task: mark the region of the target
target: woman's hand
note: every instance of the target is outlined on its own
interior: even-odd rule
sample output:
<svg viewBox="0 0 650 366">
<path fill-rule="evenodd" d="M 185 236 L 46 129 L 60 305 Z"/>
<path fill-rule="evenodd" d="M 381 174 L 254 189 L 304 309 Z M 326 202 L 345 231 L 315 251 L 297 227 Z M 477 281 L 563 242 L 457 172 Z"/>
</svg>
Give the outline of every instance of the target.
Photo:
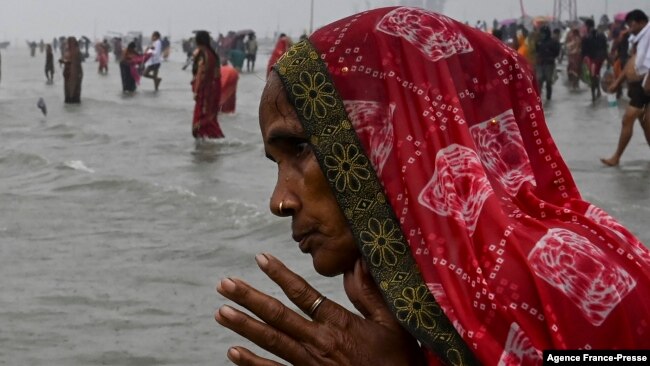
<svg viewBox="0 0 650 366">
<path fill-rule="evenodd" d="M 261 292 L 239 279 L 223 279 L 217 287 L 219 293 L 249 310 L 258 317 L 261 321 L 227 305 L 222 306 L 215 314 L 216 321 L 255 343 L 261 347 L 294 365 L 334 365 L 338 366 L 353 365 L 357 366 L 372 365 L 424 365 L 424 355 L 415 339 L 401 327 L 385 304 L 382 296 L 362 263 L 359 259 L 353 270 L 344 274 L 344 288 L 351 301 L 363 317 L 355 314 L 326 298 L 310 315 L 313 320 L 309 320 L 285 306 L 280 301 Z M 308 315 L 311 306 L 322 296 L 302 278 L 288 269 L 279 260 L 268 254 L 261 254 L 256 257 L 259 267 L 275 282 L 280 286 L 289 299 Z M 274 361 L 260 357 L 246 348 L 236 346 L 229 349 L 228 358 L 237 365 L 280 365 Z"/>
</svg>

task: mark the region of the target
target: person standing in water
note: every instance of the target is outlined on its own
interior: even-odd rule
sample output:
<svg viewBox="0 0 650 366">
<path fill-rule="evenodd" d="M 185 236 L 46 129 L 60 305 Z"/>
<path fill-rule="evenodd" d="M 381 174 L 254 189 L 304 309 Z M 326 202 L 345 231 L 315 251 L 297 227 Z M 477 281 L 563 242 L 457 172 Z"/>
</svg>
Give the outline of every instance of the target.
<svg viewBox="0 0 650 366">
<path fill-rule="evenodd" d="M 236 107 L 236 100 L 237 86 L 239 77 L 239 73 L 233 66 L 229 65 L 227 60 L 222 60 L 220 80 L 221 85 L 220 108 L 221 113 L 235 113 Z"/>
<path fill-rule="evenodd" d="M 123 57 L 120 63 L 120 67 L 122 83 L 122 89 L 124 93 L 131 93 L 135 92 L 140 80 L 140 76 L 137 70 L 137 66 L 141 63 L 144 57 L 137 52 L 136 43 L 131 41 L 123 53 Z"/>
<path fill-rule="evenodd" d="M 47 80 L 47 84 L 52 84 L 53 82 L 54 68 L 54 58 L 52 46 L 48 44 L 47 43 L 46 50 L 45 74 Z"/>
<path fill-rule="evenodd" d="M 257 51 L 258 49 L 258 45 L 255 34 L 251 33 L 248 37 L 248 39 L 245 44 L 246 56 L 246 64 L 247 72 L 254 72 Z"/>
<path fill-rule="evenodd" d="M 207 31 L 198 31 L 195 36 L 196 44 L 196 48 L 193 54 L 194 65 L 193 66 L 193 79 L 191 83 L 195 102 L 195 106 L 192 125 L 192 134 L 196 139 L 211 138 L 222 138 L 224 135 L 219 125 L 217 117 L 220 108 L 221 86 L 220 62 L 219 57 L 211 45 L 211 37 Z"/>
<path fill-rule="evenodd" d="M 74 37 L 68 37 L 65 52 L 63 58 L 59 60 L 59 63 L 64 65 L 63 75 L 64 81 L 65 103 L 68 104 L 76 104 L 80 103 L 81 86 L 83 77 L 82 63 L 82 57 L 77 39 Z"/>
</svg>

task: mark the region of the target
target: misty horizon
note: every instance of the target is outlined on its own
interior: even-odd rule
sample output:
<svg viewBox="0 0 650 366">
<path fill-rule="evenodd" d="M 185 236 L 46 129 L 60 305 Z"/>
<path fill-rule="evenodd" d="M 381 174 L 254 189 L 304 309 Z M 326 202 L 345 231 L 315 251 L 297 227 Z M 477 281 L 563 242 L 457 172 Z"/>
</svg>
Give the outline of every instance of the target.
<svg viewBox="0 0 650 366">
<path fill-rule="evenodd" d="M 144 0 L 136 2 L 125 0 L 102 1 L 94 0 L 0 0 L 0 41 L 10 41 L 19 47 L 26 46 L 25 41 L 51 41 L 53 37 L 72 35 L 100 39 L 115 33 L 123 34 L 129 31 L 140 31 L 146 36 L 156 29 L 174 40 L 191 36 L 192 30 L 205 29 L 216 35 L 231 30 L 254 29 L 260 38 L 270 38 L 281 32 L 296 37 L 308 31 L 310 26 L 310 0 L 241 0 L 237 2 L 188 0 L 181 2 L 169 0 Z M 521 15 L 519 0 L 486 0 L 479 3 L 471 0 L 447 0 L 437 2 L 444 3 L 442 13 L 460 21 L 466 21 L 473 25 L 477 20 L 484 20 L 489 23 L 494 19 L 516 18 Z M 427 4 L 427 0 L 314 0 L 313 30 L 339 19 L 370 8 L 403 4 Z M 618 12 L 647 7 L 647 0 L 578 0 L 578 15 L 599 17 L 606 12 L 611 17 Z M 526 13 L 533 16 L 542 15 L 549 16 L 553 14 L 553 0 L 523 0 Z"/>
</svg>

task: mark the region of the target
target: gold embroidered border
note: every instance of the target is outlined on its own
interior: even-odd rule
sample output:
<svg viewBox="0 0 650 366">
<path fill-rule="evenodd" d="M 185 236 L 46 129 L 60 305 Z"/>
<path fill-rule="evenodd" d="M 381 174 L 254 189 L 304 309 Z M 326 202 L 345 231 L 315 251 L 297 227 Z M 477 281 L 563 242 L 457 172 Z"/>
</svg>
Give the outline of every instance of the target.
<svg viewBox="0 0 650 366">
<path fill-rule="evenodd" d="M 360 143 L 346 112 L 342 101 L 331 80 L 326 67 L 313 47 L 307 40 L 294 44 L 274 67 L 282 80 L 290 101 L 294 105 L 318 161 L 350 225 L 353 234 L 388 305 L 401 323 L 422 343 L 450 365 L 467 365 L 476 364 L 475 358 L 431 294 L 421 276 L 399 224 L 374 170 Z"/>
</svg>

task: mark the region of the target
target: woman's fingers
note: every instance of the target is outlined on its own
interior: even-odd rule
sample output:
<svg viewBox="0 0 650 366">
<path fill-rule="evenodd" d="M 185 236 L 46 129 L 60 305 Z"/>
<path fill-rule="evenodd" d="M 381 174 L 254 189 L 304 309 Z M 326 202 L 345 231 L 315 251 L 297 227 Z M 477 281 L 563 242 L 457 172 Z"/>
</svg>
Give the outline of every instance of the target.
<svg viewBox="0 0 650 366">
<path fill-rule="evenodd" d="M 394 325 L 399 326 L 394 317 L 386 305 L 384 299 L 362 259 L 358 259 L 352 271 L 344 273 L 344 288 L 347 296 L 358 311 L 366 318 L 383 325 Z"/>
<path fill-rule="evenodd" d="M 274 361 L 262 358 L 245 348 L 241 347 L 233 347 L 228 350 L 227 356 L 230 360 L 237 365 L 242 366 L 281 366 L 283 365 Z"/>
<path fill-rule="evenodd" d="M 316 333 L 313 324 L 302 316 L 287 307 L 280 301 L 268 295 L 261 292 L 239 279 L 229 278 L 221 281 L 217 288 L 218 292 L 229 299 L 248 309 L 263 321 L 273 327 L 299 340 L 312 341 Z"/>
<path fill-rule="evenodd" d="M 215 320 L 220 324 L 230 329 L 253 342 L 264 349 L 293 364 L 305 364 L 309 357 L 307 352 L 303 346 L 295 340 L 269 325 L 259 321 L 240 311 L 224 304 L 215 314 Z"/>
<path fill-rule="evenodd" d="M 281 261 L 269 254 L 260 254 L 256 256 L 256 260 L 260 268 L 275 282 L 279 285 L 288 298 L 302 310 L 306 314 L 315 320 L 320 320 L 326 322 L 339 323 L 345 321 L 345 317 L 352 314 L 341 306 L 329 300 L 319 301 L 322 295 L 310 285 L 301 277 L 287 268 Z M 313 305 L 317 305 L 316 309 L 312 309 Z"/>
</svg>

